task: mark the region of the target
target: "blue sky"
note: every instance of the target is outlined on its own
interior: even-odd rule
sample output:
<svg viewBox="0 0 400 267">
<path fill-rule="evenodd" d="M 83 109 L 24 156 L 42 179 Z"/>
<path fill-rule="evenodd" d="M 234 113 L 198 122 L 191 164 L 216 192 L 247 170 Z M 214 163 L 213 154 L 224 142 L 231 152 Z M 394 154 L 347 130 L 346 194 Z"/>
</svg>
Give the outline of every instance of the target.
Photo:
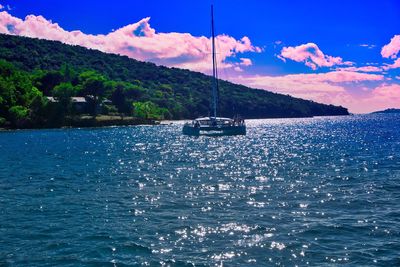
<svg viewBox="0 0 400 267">
<path fill-rule="evenodd" d="M 217 34 L 229 36 L 229 40 L 218 39 L 220 54 L 221 77 L 239 83 L 322 102 L 342 105 L 354 112 L 365 112 L 388 107 L 400 107 L 400 71 L 395 63 L 398 56 L 396 36 L 400 34 L 400 1 L 394 1 L 240 1 L 236 0 L 226 1 L 100 1 L 0 0 L 3 16 L 0 23 L 16 23 L 18 31 L 4 33 L 51 39 L 59 39 L 59 35 L 38 30 L 33 24 L 38 23 L 39 28 L 51 27 L 36 17 L 41 16 L 51 24 L 57 23 L 62 31 L 69 32 L 77 30 L 86 35 L 104 35 L 133 24 L 129 29 L 141 26 L 147 35 L 143 38 L 152 38 L 153 42 L 142 40 L 132 41 L 132 47 L 143 49 L 142 53 L 127 55 L 141 60 L 152 61 L 158 64 L 187 68 L 207 73 L 206 63 L 190 52 L 176 51 L 172 53 L 170 45 L 163 48 L 171 54 L 166 55 L 158 50 L 154 41 L 169 43 L 176 38 L 176 44 L 192 42 L 190 47 L 207 53 L 202 37 L 210 37 L 210 4 L 214 3 Z M 89 42 L 86 36 L 84 40 L 70 42 L 110 52 L 123 53 L 124 49 L 110 51 L 109 46 L 95 47 Z M 390 45 L 390 50 L 394 53 L 383 56 L 382 49 L 385 45 Z M 156 52 L 145 50 L 141 45 L 154 46 Z M 36 19 L 26 22 L 25 17 L 33 14 Z M 241 38 L 247 36 L 251 44 Z M 69 43 L 71 38 L 59 40 Z M 178 61 L 186 64 L 176 65 Z M 189 40 L 184 34 L 190 35 Z M 247 47 L 241 47 L 245 42 Z"/>
</svg>

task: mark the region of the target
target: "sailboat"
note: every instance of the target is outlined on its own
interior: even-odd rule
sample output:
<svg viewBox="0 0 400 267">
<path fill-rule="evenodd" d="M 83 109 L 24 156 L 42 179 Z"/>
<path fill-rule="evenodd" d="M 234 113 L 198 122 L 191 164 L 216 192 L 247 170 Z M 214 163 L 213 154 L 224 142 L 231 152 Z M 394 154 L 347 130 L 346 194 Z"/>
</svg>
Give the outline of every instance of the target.
<svg viewBox="0 0 400 267">
<path fill-rule="evenodd" d="M 190 122 L 185 123 L 183 127 L 183 134 L 186 135 L 196 136 L 203 135 L 246 135 L 246 126 L 244 120 L 237 116 L 233 119 L 229 118 L 219 117 L 217 116 L 218 104 L 218 79 L 216 55 L 215 40 L 214 23 L 213 6 L 211 6 L 211 15 L 212 37 L 211 41 L 212 49 L 212 64 L 213 68 L 212 89 L 212 101 L 211 114 L 209 117 L 205 117 L 197 118 Z"/>
</svg>

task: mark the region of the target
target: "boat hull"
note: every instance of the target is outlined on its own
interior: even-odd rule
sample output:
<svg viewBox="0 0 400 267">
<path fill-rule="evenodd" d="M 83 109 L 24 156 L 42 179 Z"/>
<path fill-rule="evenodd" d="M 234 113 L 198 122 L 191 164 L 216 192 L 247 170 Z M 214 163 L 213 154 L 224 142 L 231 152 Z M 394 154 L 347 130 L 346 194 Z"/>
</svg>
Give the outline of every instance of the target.
<svg viewBox="0 0 400 267">
<path fill-rule="evenodd" d="M 202 126 L 198 127 L 191 125 L 184 125 L 183 129 L 182 131 L 184 135 L 195 136 L 205 135 L 214 136 L 219 136 L 238 135 L 246 135 L 246 127 L 245 125 L 235 126 Z"/>
</svg>

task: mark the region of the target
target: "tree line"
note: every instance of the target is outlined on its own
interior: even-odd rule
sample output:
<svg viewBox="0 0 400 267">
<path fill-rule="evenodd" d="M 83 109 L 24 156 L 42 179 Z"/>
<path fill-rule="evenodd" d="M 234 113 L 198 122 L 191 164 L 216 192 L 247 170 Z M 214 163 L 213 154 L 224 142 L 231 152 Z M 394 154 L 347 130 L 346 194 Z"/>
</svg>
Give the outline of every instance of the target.
<svg viewBox="0 0 400 267">
<path fill-rule="evenodd" d="M 58 70 L 37 70 L 30 72 L 20 70 L 7 61 L 0 60 L 0 126 L 10 126 L 15 128 L 36 127 L 55 127 L 64 125 L 66 119 L 86 113 L 94 117 L 98 116 L 98 108 L 101 104 L 101 113 L 123 116 L 132 116 L 145 119 L 163 119 L 172 117 L 167 110 L 144 98 L 146 90 L 139 81 L 133 83 L 111 80 L 97 72 L 93 70 L 78 71 L 66 64 Z M 85 97 L 88 101 L 84 110 L 77 110 L 72 101 L 75 96 Z M 110 104 L 102 105 L 104 99 L 109 99 Z"/>
</svg>

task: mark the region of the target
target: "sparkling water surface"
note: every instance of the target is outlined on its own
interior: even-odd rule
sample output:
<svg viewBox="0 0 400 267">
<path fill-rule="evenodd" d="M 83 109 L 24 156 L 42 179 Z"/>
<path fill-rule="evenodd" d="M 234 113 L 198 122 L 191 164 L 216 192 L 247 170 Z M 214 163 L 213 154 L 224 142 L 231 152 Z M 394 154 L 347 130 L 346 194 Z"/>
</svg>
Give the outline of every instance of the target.
<svg viewBox="0 0 400 267">
<path fill-rule="evenodd" d="M 276 266 L 338 266 L 400 266 L 400 115 L 362 115 L 356 116 L 297 119 L 248 120 L 248 136 L 222 137 L 188 137 L 181 134 L 181 124 L 93 129 L 26 130 L 0 133 L 0 266 Z"/>
</svg>

